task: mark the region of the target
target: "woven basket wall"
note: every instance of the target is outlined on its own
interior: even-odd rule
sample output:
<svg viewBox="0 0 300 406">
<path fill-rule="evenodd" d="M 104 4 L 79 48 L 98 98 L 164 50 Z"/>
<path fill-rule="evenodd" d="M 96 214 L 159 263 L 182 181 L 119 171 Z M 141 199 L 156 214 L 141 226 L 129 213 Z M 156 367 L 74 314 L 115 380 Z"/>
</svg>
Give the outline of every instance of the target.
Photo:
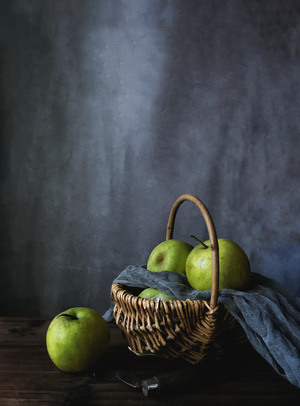
<svg viewBox="0 0 300 406">
<path fill-rule="evenodd" d="M 193 364 L 210 357 L 217 358 L 222 355 L 226 348 L 246 341 L 245 333 L 233 317 L 218 299 L 219 269 L 219 256 L 218 243 L 215 228 L 208 210 L 198 198 L 192 195 L 182 195 L 176 201 L 171 210 L 168 222 L 166 240 L 172 238 L 175 218 L 179 206 L 185 201 L 191 201 L 199 208 L 205 220 L 208 230 L 212 255 L 212 286 L 210 302 L 198 300 L 193 301 L 188 299 L 184 301 L 174 300 L 169 301 L 145 299 L 134 295 L 121 285 L 117 283 L 112 285 L 112 298 L 115 305 L 114 310 L 115 322 L 124 333 L 129 347 L 138 354 L 154 354 L 162 357 L 183 359 Z"/>
</svg>

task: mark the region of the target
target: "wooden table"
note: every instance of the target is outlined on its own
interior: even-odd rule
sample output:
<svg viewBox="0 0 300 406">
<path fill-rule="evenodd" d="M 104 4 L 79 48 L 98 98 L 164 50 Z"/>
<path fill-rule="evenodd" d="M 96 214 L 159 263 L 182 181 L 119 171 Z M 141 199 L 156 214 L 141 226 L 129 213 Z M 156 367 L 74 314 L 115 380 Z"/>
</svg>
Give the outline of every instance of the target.
<svg viewBox="0 0 300 406">
<path fill-rule="evenodd" d="M 248 345 L 225 356 L 217 362 L 203 363 L 198 377 L 183 387 L 177 385 L 170 391 L 154 396 L 145 397 L 140 389 L 135 389 L 118 380 L 115 375 L 118 369 L 126 369 L 143 378 L 147 378 L 159 373 L 173 370 L 182 366 L 181 362 L 164 360 L 154 357 L 139 357 L 129 351 L 120 330 L 114 325 L 110 324 L 111 338 L 111 345 L 103 361 L 94 373 L 73 374 L 60 371 L 52 362 L 48 356 L 45 344 L 45 335 L 50 321 L 44 319 L 0 318 L 0 406 L 67 405 L 123 405 L 170 405 L 174 406 L 181 405 L 228 405 L 251 406 L 256 405 L 269 406 L 299 404 L 300 398 L 300 390 L 280 376 Z"/>
</svg>

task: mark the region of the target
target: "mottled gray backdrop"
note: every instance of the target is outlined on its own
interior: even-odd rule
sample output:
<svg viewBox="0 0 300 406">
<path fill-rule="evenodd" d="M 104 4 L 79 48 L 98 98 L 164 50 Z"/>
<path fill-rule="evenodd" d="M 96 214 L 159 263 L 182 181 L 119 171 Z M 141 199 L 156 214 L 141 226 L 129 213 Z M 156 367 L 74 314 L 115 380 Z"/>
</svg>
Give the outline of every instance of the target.
<svg viewBox="0 0 300 406">
<path fill-rule="evenodd" d="M 249 256 L 253 270 L 278 280 L 296 295 L 300 295 L 300 244 L 299 189 L 300 157 L 300 2 L 287 0 L 194 0 L 123 0 L 0 0 L 1 136 L 1 264 L 0 293 L 1 315 L 51 316 L 72 306 L 90 306 L 102 313 L 109 307 L 111 282 L 127 264 L 145 264 L 150 251 L 164 239 L 169 211 L 176 198 L 183 193 L 194 193 L 208 206 L 215 223 L 218 236 L 231 238 L 242 246 Z M 207 233 L 201 214 L 193 204 L 185 202 L 178 212 L 174 236 L 191 242 L 190 233 L 206 240 Z"/>
</svg>

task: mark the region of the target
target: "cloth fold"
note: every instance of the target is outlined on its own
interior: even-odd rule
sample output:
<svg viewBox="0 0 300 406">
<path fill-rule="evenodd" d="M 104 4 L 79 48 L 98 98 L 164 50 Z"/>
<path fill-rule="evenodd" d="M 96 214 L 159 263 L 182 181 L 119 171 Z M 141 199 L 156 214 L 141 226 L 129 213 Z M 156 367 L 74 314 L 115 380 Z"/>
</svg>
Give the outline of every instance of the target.
<svg viewBox="0 0 300 406">
<path fill-rule="evenodd" d="M 248 291 L 239 291 L 231 289 L 224 289 L 219 292 L 219 299 L 240 324 L 244 330 L 249 341 L 258 353 L 273 367 L 275 371 L 296 386 L 300 388 L 300 298 L 295 297 L 277 281 L 257 273 L 252 272 Z M 189 284 L 185 275 L 167 271 L 159 272 L 150 272 L 143 266 L 128 265 L 112 283 L 120 283 L 125 286 L 144 289 L 149 287 L 157 289 L 182 301 L 188 298 L 192 300 L 210 300 L 211 291 L 195 291 Z M 105 320 L 109 321 L 113 320 L 113 303 L 103 316 Z"/>
</svg>

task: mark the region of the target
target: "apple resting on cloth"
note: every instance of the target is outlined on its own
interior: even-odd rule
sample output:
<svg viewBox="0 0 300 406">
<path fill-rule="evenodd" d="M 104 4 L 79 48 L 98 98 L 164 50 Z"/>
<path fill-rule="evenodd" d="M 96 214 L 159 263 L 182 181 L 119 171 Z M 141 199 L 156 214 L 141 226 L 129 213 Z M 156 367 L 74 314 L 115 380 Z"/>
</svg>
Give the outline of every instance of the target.
<svg viewBox="0 0 300 406">
<path fill-rule="evenodd" d="M 242 290 L 246 288 L 250 277 L 250 262 L 244 250 L 237 243 L 225 238 L 218 239 L 219 251 L 219 290 L 227 288 L 230 289 Z M 186 274 L 189 284 L 196 290 L 211 290 L 212 286 L 212 259 L 209 240 L 193 248 L 186 261 Z"/>
<path fill-rule="evenodd" d="M 170 300 L 176 300 L 176 298 L 169 295 L 157 289 L 153 288 L 145 288 L 139 295 L 139 297 L 149 299 L 157 300 L 157 299 L 169 301 Z"/>
<path fill-rule="evenodd" d="M 84 307 L 75 307 L 59 314 L 52 320 L 48 328 L 46 336 L 46 344 L 49 356 L 55 365 L 62 370 L 68 372 L 80 372 L 88 370 L 101 359 L 109 345 L 110 335 L 108 325 L 101 315 L 92 309 Z"/>
<path fill-rule="evenodd" d="M 185 273 L 185 269 L 186 261 L 187 257 L 194 247 L 186 242 L 179 240 L 171 239 L 162 242 L 154 248 L 149 257 L 147 264 L 147 269 L 152 272 L 170 271 L 180 273 Z"/>
</svg>

